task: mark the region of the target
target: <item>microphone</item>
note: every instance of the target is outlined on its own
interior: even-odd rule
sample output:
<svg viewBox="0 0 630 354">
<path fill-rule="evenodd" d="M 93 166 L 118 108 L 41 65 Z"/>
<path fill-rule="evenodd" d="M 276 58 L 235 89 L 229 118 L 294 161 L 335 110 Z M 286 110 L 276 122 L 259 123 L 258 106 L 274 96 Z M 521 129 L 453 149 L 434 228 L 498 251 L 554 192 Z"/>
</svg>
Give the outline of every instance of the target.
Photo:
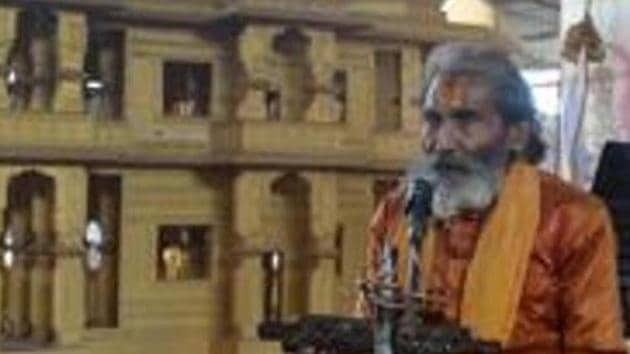
<svg viewBox="0 0 630 354">
<path fill-rule="evenodd" d="M 419 247 L 421 238 L 422 238 L 427 219 L 431 214 L 431 206 L 433 189 L 430 183 L 424 179 L 418 178 L 409 183 L 407 191 L 406 202 L 404 212 L 409 222 L 412 241 L 415 247 Z"/>
<path fill-rule="evenodd" d="M 431 214 L 431 205 L 433 188 L 429 182 L 420 178 L 411 181 L 408 187 L 405 209 L 405 214 L 409 223 L 409 249 L 407 271 L 408 277 L 406 283 L 406 288 L 408 292 L 413 293 L 418 290 L 422 281 L 419 266 L 419 255 L 422 244 L 422 239 L 425 233 L 428 219 Z"/>
</svg>

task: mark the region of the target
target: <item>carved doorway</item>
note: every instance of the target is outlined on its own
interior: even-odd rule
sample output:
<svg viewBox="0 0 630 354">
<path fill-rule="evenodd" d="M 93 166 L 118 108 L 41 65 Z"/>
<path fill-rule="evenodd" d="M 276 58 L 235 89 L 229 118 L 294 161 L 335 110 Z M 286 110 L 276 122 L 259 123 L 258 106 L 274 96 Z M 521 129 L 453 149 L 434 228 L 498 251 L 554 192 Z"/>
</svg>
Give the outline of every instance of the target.
<svg viewBox="0 0 630 354">
<path fill-rule="evenodd" d="M 12 245 L 12 257 L 7 258 L 3 257 L 4 269 L 3 275 L 4 281 L 2 310 L 4 319 L 3 334 L 5 338 L 15 341 L 26 340 L 40 344 L 49 343 L 53 338 L 52 320 L 54 255 L 51 250 L 55 243 L 54 224 L 55 196 L 55 184 L 53 178 L 34 171 L 29 171 L 13 177 L 9 180 L 7 207 L 4 211 L 5 215 L 5 224 L 2 231 L 3 243 Z"/>
<path fill-rule="evenodd" d="M 285 301 L 283 312 L 288 316 L 304 314 L 308 312 L 309 299 L 308 299 L 310 276 L 310 262 L 308 254 L 308 246 L 310 238 L 310 185 L 305 179 L 294 173 L 289 173 L 273 181 L 271 188 L 271 203 L 269 213 L 269 219 L 273 242 L 286 251 L 287 261 L 284 295 Z"/>
</svg>

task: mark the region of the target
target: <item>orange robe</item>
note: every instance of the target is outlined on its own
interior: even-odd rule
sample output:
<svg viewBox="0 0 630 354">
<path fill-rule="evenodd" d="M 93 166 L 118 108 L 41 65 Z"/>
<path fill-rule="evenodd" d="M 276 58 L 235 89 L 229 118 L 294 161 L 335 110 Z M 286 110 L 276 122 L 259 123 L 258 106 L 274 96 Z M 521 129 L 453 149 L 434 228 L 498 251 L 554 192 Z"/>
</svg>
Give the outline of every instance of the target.
<svg viewBox="0 0 630 354">
<path fill-rule="evenodd" d="M 604 205 L 595 197 L 566 184 L 553 176 L 540 173 L 540 216 L 528 262 L 516 315 L 509 339 L 504 345 L 506 349 L 531 353 L 559 353 L 624 352 L 621 313 L 616 266 L 616 238 Z M 466 277 L 483 224 L 488 219 L 487 214 L 465 215 L 441 222 L 434 227 L 435 236 L 430 274 L 423 274 L 424 287 L 440 295 L 444 313 L 452 320 L 460 321 Z M 403 213 L 403 191 L 395 191 L 386 197 L 379 206 L 369 228 L 368 259 L 368 277 L 373 277 L 377 269 L 384 238 L 395 234 Z M 494 281 L 489 275 L 488 282 Z"/>
</svg>

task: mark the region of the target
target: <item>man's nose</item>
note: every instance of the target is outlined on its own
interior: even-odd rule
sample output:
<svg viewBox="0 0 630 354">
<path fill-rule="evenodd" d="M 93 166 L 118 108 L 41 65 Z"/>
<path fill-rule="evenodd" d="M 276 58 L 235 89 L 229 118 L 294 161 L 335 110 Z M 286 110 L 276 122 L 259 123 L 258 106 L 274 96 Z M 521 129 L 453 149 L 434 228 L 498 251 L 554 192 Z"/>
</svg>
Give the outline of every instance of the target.
<svg viewBox="0 0 630 354">
<path fill-rule="evenodd" d="M 447 121 L 443 121 L 438 128 L 434 130 L 432 136 L 428 139 L 426 147 L 430 152 L 442 152 L 451 151 L 455 150 L 457 146 L 456 142 L 455 131 L 454 127 L 452 123 Z"/>
</svg>

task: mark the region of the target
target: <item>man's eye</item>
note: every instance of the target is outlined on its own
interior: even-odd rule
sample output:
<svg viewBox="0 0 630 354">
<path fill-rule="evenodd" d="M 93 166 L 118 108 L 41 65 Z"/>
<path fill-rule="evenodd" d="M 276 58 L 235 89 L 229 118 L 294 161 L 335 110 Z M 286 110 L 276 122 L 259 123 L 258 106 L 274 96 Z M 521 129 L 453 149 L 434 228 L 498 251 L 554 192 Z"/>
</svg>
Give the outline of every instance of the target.
<svg viewBox="0 0 630 354">
<path fill-rule="evenodd" d="M 456 111 L 451 114 L 450 117 L 451 118 L 457 121 L 465 122 L 470 121 L 477 120 L 478 116 L 476 112 L 471 110 L 463 110 L 459 111 Z"/>
<path fill-rule="evenodd" d="M 427 111 L 425 112 L 424 113 L 424 120 L 430 123 L 435 124 L 440 122 L 442 118 L 440 114 L 434 111 Z"/>
</svg>

